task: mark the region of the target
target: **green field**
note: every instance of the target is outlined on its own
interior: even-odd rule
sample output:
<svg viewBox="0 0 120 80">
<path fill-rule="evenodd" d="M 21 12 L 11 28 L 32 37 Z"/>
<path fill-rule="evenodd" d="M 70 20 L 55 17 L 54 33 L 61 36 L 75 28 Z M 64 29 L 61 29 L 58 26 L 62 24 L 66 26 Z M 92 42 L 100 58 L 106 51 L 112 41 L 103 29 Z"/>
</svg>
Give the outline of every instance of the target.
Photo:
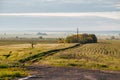
<svg viewBox="0 0 120 80">
<path fill-rule="evenodd" d="M 77 45 L 79 46 L 73 47 L 72 48 L 69 46 L 73 46 L 77 44 L 59 43 L 48 43 L 36 42 L 36 44 L 34 44 L 34 48 L 32 48 L 30 42 L 29 44 L 27 40 L 25 41 L 14 41 L 8 40 L 2 41 L 1 39 L 0 52 L 0 80 L 7 80 L 12 79 L 16 77 L 21 77 L 29 75 L 29 71 L 23 68 L 23 64 L 28 64 L 24 66 L 26 66 L 31 65 L 29 64 L 35 63 L 39 65 L 48 65 L 55 66 L 72 67 L 85 68 L 89 69 L 108 70 L 115 70 L 120 71 L 120 40 L 102 40 L 97 43 L 83 44 Z"/>
</svg>

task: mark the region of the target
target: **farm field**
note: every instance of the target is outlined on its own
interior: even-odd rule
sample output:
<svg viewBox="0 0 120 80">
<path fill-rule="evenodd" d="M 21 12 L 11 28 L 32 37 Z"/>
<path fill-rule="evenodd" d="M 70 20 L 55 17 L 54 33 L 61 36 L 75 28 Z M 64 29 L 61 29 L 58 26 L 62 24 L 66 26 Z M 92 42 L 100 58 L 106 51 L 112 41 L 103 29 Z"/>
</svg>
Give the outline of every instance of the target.
<svg viewBox="0 0 120 80">
<path fill-rule="evenodd" d="M 15 61 L 26 57 L 31 56 L 40 52 L 44 52 L 52 49 L 57 49 L 67 47 L 72 45 L 74 44 L 38 44 L 34 45 L 34 47 L 32 50 L 31 45 L 32 44 L 16 44 L 14 45 L 10 45 L 0 46 L 0 60 L 8 60 Z"/>
<path fill-rule="evenodd" d="M 28 58 L 26 57 L 32 56 L 36 54 L 48 51 L 54 49 L 58 49 L 68 47 L 73 45 L 75 44 L 62 44 L 52 43 L 54 44 L 48 43 L 50 44 L 46 43 L 42 43 L 34 44 L 34 48 L 32 48 L 30 42 L 29 44 L 26 42 L 22 43 L 24 42 L 18 42 L 18 45 L 17 42 L 16 42 L 12 44 L 8 44 L 8 45 L 4 42 L 0 42 L 3 43 L 0 47 L 0 80 L 7 80 L 11 79 L 10 80 L 16 77 L 21 77 L 29 75 L 29 71 L 28 71 L 25 69 L 24 69 L 22 65 L 19 61 L 21 59 Z M 10 43 L 9 40 L 8 43 Z"/>
<path fill-rule="evenodd" d="M 17 38 L 19 39 L 15 38 L 7 38 L 5 39 L 0 39 L 0 46 L 5 45 L 19 44 L 30 44 L 31 42 L 32 41 L 36 43 L 34 44 L 38 44 L 41 43 L 39 44 L 50 43 L 57 43 L 57 39 L 56 38 L 50 39 L 52 38 L 39 39 L 34 38 L 36 39 L 27 38 L 29 39 L 25 38 Z"/>
<path fill-rule="evenodd" d="M 76 67 L 88 69 L 91 69 L 96 70 L 94 69 L 101 70 L 119 70 L 120 72 L 120 40 L 102 40 L 97 43 L 87 44 L 82 45 L 76 48 L 70 49 L 56 53 L 56 54 L 49 56 L 44 59 L 39 61 L 37 64 L 49 65 L 56 66 L 72 67 Z"/>
<path fill-rule="evenodd" d="M 57 70 L 54 67 L 63 67 L 63 71 L 64 69 L 64 67 L 76 68 L 82 69 L 99 70 L 119 71 L 120 71 L 120 40 L 101 40 L 97 43 L 85 44 L 76 45 L 78 44 L 62 43 L 38 43 L 34 44 L 34 48 L 32 48 L 30 43 L 23 41 L 21 42 L 20 40 L 19 42 L 15 41 L 14 43 L 7 41 L 8 45 L 4 41 L 2 42 L 1 40 L 2 45 L 0 45 L 0 80 L 12 80 L 13 78 L 20 77 L 29 76 L 32 68 L 29 69 L 24 67 L 28 67 L 32 65 L 35 69 L 35 71 L 40 71 L 39 68 L 39 66 L 55 66 L 51 69 L 55 70 L 53 69 Z M 44 71 L 43 69 L 43 73 L 45 73 Z M 35 67 L 37 65 L 38 67 Z M 47 68 L 44 69 L 47 70 Z M 73 47 L 70 46 L 75 46 Z"/>
</svg>

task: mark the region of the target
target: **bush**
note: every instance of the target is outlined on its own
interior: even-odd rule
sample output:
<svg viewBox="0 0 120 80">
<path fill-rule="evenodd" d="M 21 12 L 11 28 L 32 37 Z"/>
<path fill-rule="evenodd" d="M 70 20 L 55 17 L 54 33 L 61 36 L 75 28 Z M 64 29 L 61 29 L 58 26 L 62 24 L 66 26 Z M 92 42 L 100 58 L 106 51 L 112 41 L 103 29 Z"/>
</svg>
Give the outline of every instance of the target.
<svg viewBox="0 0 120 80">
<path fill-rule="evenodd" d="M 64 43 L 64 38 L 59 38 L 58 41 L 58 43 Z"/>
<path fill-rule="evenodd" d="M 0 68 L 9 68 L 9 66 L 5 64 L 0 64 Z"/>
<path fill-rule="evenodd" d="M 70 43 L 83 43 L 81 44 L 90 43 L 97 43 L 97 37 L 93 34 L 80 34 L 76 35 L 68 36 L 65 40 L 65 42 Z"/>
</svg>

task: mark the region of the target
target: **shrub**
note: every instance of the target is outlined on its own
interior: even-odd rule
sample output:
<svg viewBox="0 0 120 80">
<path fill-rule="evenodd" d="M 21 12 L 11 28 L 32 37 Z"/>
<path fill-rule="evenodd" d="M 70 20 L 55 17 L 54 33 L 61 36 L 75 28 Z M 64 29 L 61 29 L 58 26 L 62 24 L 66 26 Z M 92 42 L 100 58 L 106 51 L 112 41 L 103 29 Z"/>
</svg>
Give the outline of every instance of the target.
<svg viewBox="0 0 120 80">
<path fill-rule="evenodd" d="M 80 34 L 76 35 L 68 36 L 65 40 L 65 42 L 70 43 L 83 43 L 81 44 L 90 43 L 97 43 L 97 37 L 93 34 Z"/>
<path fill-rule="evenodd" d="M 0 64 L 0 68 L 9 68 L 9 66 L 5 64 Z"/>
<path fill-rule="evenodd" d="M 59 38 L 58 41 L 58 43 L 64 43 L 64 38 Z"/>
</svg>

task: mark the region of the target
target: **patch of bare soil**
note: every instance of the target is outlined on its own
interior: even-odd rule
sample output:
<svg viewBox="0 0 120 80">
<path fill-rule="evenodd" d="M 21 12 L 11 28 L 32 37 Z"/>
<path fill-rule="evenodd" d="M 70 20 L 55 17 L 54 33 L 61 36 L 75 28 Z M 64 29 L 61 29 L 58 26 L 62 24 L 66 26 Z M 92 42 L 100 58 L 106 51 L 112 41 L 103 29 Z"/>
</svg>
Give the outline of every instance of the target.
<svg viewBox="0 0 120 80">
<path fill-rule="evenodd" d="M 27 79 L 24 80 L 120 80 L 120 72 L 111 72 L 107 71 L 106 73 L 106 71 L 92 70 L 83 69 L 75 68 L 61 67 L 57 67 L 43 66 L 33 65 L 35 66 L 30 66 L 26 68 L 31 71 L 33 76 Z"/>
</svg>

